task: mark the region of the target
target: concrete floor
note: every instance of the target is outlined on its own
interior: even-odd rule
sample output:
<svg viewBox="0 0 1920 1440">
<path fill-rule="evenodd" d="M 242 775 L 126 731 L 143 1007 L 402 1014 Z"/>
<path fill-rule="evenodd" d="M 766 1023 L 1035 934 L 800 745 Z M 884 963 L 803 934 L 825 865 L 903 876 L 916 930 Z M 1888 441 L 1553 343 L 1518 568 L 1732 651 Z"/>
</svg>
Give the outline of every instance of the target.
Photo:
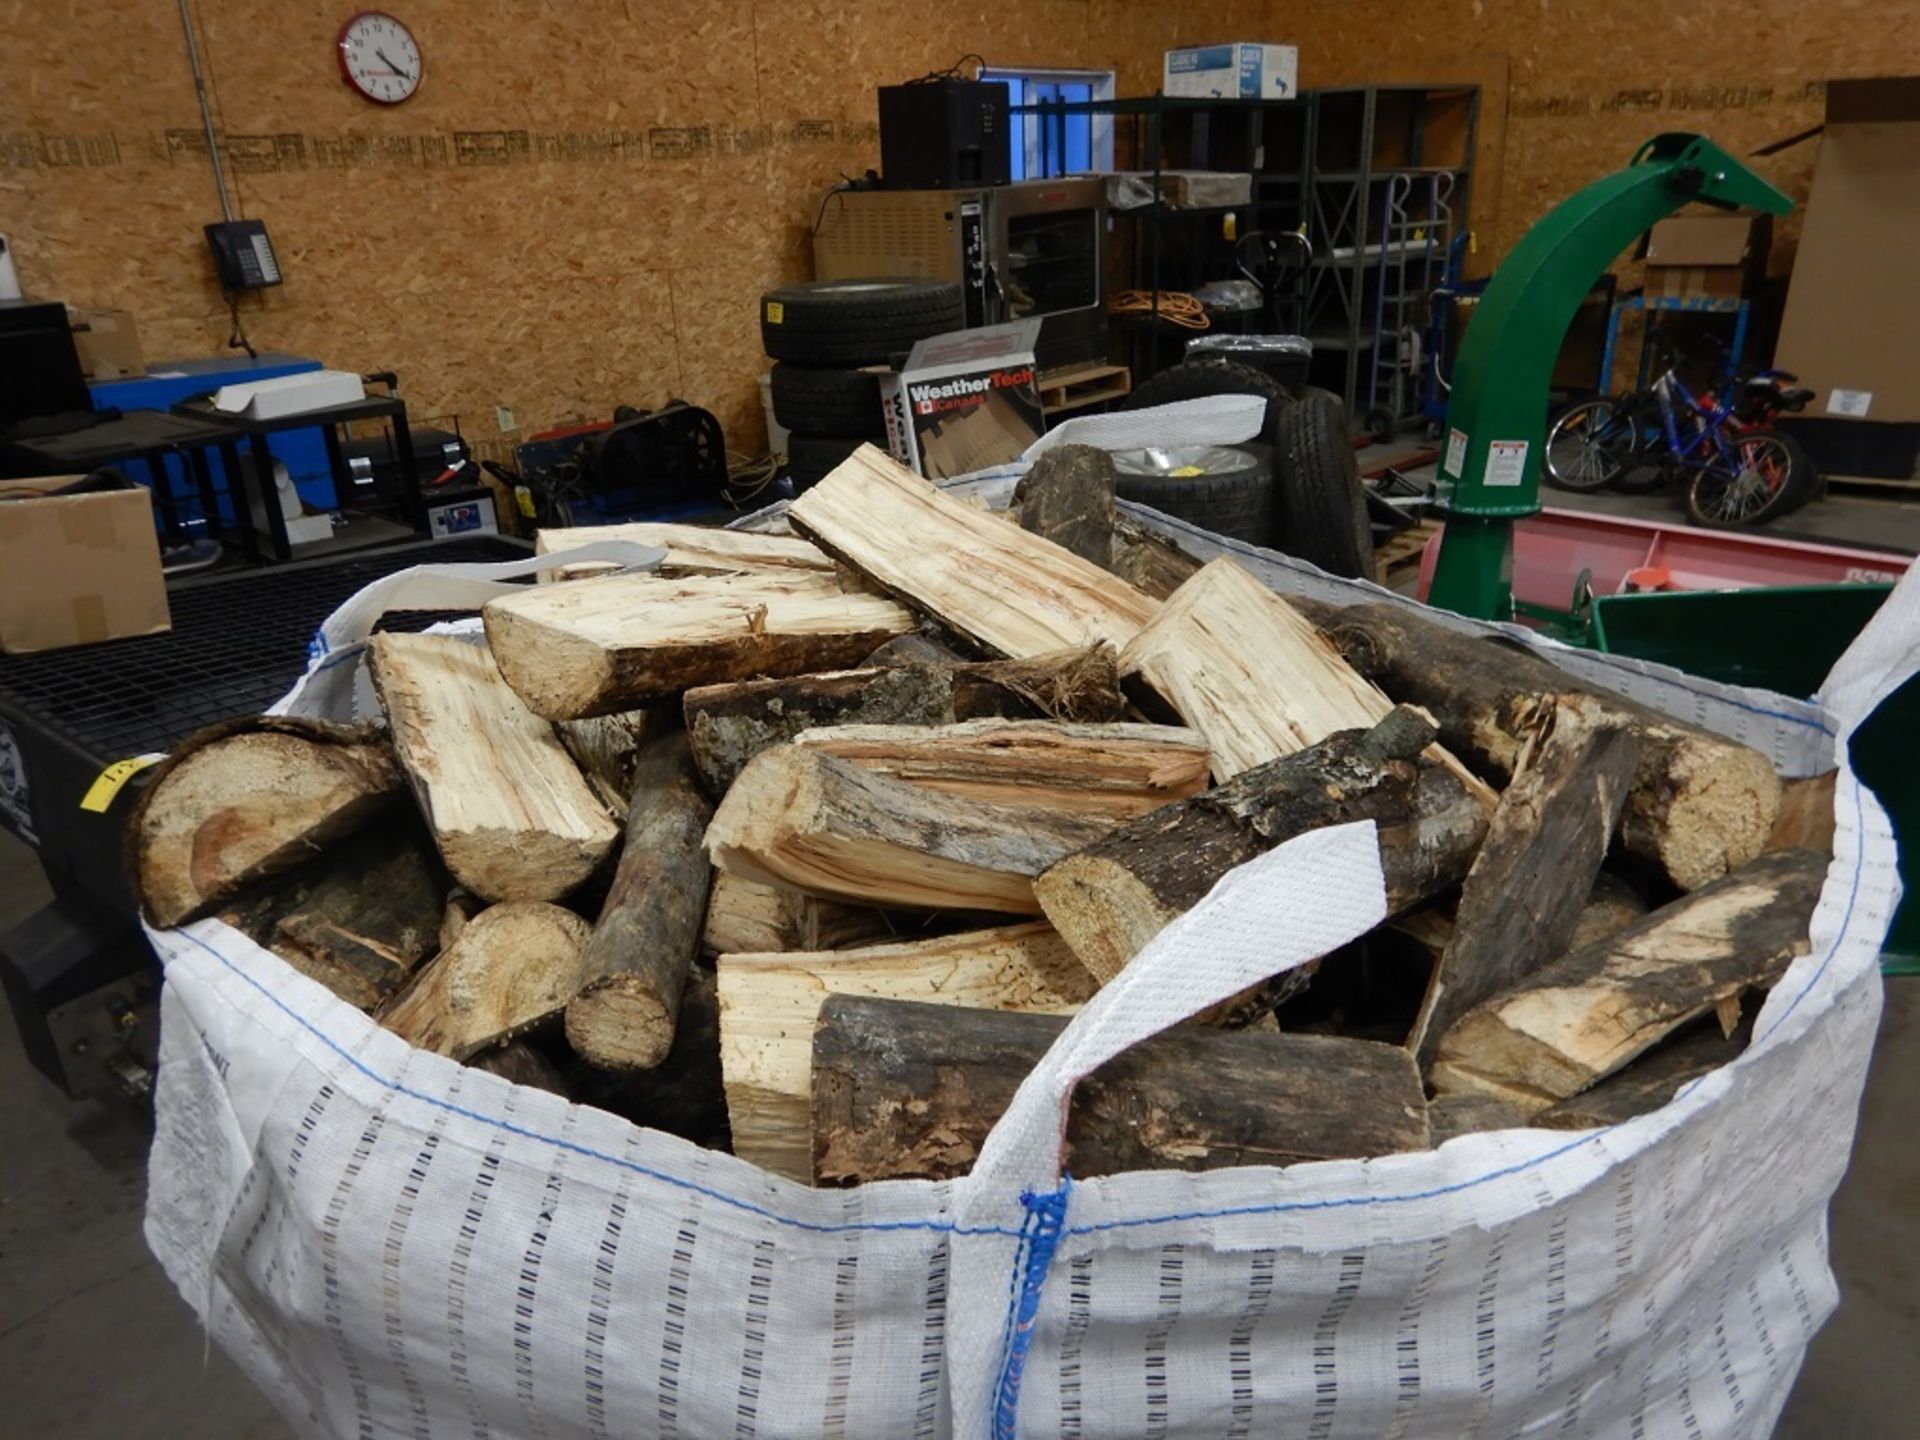
<svg viewBox="0 0 1920 1440">
<path fill-rule="evenodd" d="M 54 1440 L 289 1440 L 293 1433 L 221 1351 L 208 1348 L 192 1315 L 151 1258 L 141 1233 L 147 1127 L 131 1107 L 71 1102 L 30 1069 L 9 1024 L 0 1043 L 0 1281 L 0 1397 L 4 1397 L 0 1434 Z M 1920 1379 L 1909 1366 L 1920 1337 L 1920 1248 L 1914 1197 L 1920 1196 L 1920 1142 L 1908 1109 L 1920 1089 L 1920 980 L 1892 980 L 1851 1171 L 1832 1210 L 1833 1256 L 1844 1300 L 1814 1345 L 1778 1435 L 1779 1440 L 1892 1440 L 1914 1434 Z M 29 851 L 0 834 L 0 929 L 40 904 L 45 888 Z"/>
</svg>

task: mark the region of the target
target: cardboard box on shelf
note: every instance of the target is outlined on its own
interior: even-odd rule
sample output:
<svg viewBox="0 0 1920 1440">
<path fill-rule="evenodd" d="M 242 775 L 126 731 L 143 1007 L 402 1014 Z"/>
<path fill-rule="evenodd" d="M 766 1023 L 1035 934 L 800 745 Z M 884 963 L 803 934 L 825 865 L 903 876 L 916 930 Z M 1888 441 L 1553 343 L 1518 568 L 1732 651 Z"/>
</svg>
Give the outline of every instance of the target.
<svg viewBox="0 0 1920 1440">
<path fill-rule="evenodd" d="M 1753 293 L 1765 276 L 1772 231 L 1772 216 L 1740 213 L 1693 213 L 1674 216 L 1656 223 L 1650 232 L 1645 257 L 1645 292 L 1651 297 L 1736 300 Z"/>
<path fill-rule="evenodd" d="M 1031 319 L 933 337 L 916 342 L 903 372 L 883 377 L 881 386 L 890 448 L 900 462 L 930 478 L 948 478 L 1015 459 L 1043 432 L 1044 424 L 1033 352 L 1041 322 Z"/>
<path fill-rule="evenodd" d="M 63 476 L 0 481 L 0 654 L 22 654 L 170 630 L 170 616 L 149 494 L 145 488 L 128 481 L 125 488 L 61 494 L 85 477 Z"/>
<path fill-rule="evenodd" d="M 1292 99 L 1298 96 L 1298 51 L 1296 46 L 1245 42 L 1171 49 L 1165 52 L 1162 89 L 1165 96 L 1190 98 Z"/>
<path fill-rule="evenodd" d="M 69 321 L 84 375 L 90 383 L 143 376 L 146 372 L 137 329 L 132 316 L 124 310 L 68 306 Z"/>
<path fill-rule="evenodd" d="M 1220 208 L 1250 204 L 1252 196 L 1252 175 L 1244 172 L 1171 170 L 1160 172 L 1158 196 L 1171 209 Z M 1152 205 L 1156 197 L 1153 171 L 1115 171 L 1105 176 L 1109 208 L 1119 211 Z"/>
</svg>

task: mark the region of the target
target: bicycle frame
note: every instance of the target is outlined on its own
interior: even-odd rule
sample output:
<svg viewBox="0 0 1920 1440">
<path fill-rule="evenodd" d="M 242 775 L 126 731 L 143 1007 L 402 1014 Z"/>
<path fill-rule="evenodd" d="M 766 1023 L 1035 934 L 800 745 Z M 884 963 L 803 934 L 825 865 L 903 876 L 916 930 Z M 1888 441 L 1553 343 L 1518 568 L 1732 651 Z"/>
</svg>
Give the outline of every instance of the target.
<svg viewBox="0 0 1920 1440">
<path fill-rule="evenodd" d="M 1728 439 L 1734 416 L 1733 401 L 1715 396 L 1710 406 L 1690 391 L 1672 368 L 1667 370 L 1655 381 L 1652 388 L 1660 409 L 1662 434 L 1667 448 L 1666 463 L 1688 471 L 1711 471 L 1724 466 L 1725 473 L 1737 475 L 1741 467 Z M 1683 441 L 1679 426 L 1681 408 L 1692 425 L 1691 433 Z"/>
</svg>

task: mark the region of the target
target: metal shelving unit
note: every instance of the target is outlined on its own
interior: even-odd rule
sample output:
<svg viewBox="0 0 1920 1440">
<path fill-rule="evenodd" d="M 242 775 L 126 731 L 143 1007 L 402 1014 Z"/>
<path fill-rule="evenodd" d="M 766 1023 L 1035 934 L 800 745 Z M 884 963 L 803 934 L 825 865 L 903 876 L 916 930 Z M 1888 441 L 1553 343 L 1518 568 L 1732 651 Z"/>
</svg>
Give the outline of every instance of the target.
<svg viewBox="0 0 1920 1440">
<path fill-rule="evenodd" d="M 1315 378 L 1340 394 L 1354 423 L 1373 413 L 1384 425 L 1417 418 L 1420 347 L 1429 300 L 1444 265 L 1448 244 L 1466 225 L 1479 97 L 1478 87 L 1401 85 L 1321 89 L 1310 92 L 1308 226 L 1317 256 L 1307 278 L 1304 329 L 1316 346 Z"/>
</svg>

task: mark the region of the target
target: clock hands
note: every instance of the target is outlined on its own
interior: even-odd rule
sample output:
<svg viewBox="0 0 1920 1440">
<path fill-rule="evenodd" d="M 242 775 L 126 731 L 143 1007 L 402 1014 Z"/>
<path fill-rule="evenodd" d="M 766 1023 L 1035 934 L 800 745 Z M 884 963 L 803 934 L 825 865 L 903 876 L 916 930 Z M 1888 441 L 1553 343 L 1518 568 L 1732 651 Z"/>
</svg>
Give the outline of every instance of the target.
<svg viewBox="0 0 1920 1440">
<path fill-rule="evenodd" d="M 403 79 L 410 80 L 414 78 L 409 72 L 403 69 L 376 47 L 375 52 L 376 57 L 385 64 L 398 76 Z"/>
</svg>

